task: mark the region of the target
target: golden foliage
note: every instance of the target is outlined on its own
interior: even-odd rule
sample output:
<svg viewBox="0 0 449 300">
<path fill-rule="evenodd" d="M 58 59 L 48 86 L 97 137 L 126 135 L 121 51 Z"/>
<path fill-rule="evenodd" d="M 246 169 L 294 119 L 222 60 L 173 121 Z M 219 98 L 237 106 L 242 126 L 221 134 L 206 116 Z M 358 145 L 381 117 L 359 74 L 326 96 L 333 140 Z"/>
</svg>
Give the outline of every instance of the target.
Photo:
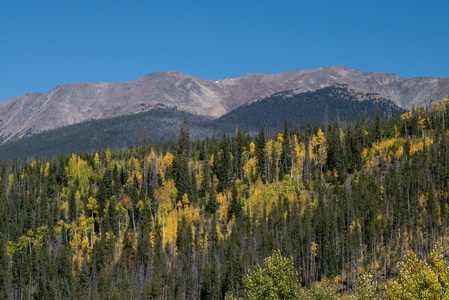
<svg viewBox="0 0 449 300">
<path fill-rule="evenodd" d="M 94 164 L 96 169 L 98 169 L 98 168 L 100 165 L 100 158 L 98 153 L 96 152 L 95 151 L 94 158 Z"/>
<path fill-rule="evenodd" d="M 424 151 L 424 147 L 428 147 L 433 145 L 434 142 L 433 139 L 428 137 L 424 137 L 424 139 L 415 139 L 411 141 L 410 150 L 409 154 L 412 155 L 417 154 L 415 153 L 420 152 Z"/>
<path fill-rule="evenodd" d="M 320 164 L 324 164 L 326 160 L 326 139 L 324 135 L 324 133 L 320 127 L 315 135 L 313 135 L 311 140 L 309 149 L 310 153 L 309 154 L 312 160 L 314 160 Z"/>
<path fill-rule="evenodd" d="M 90 165 L 85 161 L 79 157 L 74 154 L 72 154 L 69 160 L 67 168 L 67 173 L 72 183 L 76 179 L 78 179 L 79 185 L 79 189 L 82 195 L 83 195 L 88 191 L 89 187 L 89 178 L 92 174 L 92 169 Z"/>
<path fill-rule="evenodd" d="M 164 161 L 165 166 L 171 168 L 173 163 L 174 155 L 169 152 L 167 152 L 163 158 L 163 163 Z"/>
<path fill-rule="evenodd" d="M 249 181 L 253 181 L 257 179 L 257 159 L 254 157 L 252 157 L 244 164 L 243 169 L 246 177 Z"/>
<path fill-rule="evenodd" d="M 229 199 L 228 195 L 223 193 L 219 193 L 216 198 L 217 201 L 219 205 L 218 209 L 218 213 L 219 219 L 223 221 L 224 222 L 226 222 L 228 218 L 228 213 L 229 203 L 228 199 Z"/>
<path fill-rule="evenodd" d="M 436 111 L 441 112 L 447 110 L 445 109 L 449 107 L 449 98 L 439 102 L 433 102 L 431 106 L 432 111 Z"/>
<path fill-rule="evenodd" d="M 400 274 L 398 278 L 390 282 L 387 286 L 387 294 L 393 299 L 420 299 L 424 300 L 429 299 L 448 299 L 449 295 L 449 270 L 446 265 L 441 245 L 437 245 L 431 253 L 430 263 L 418 259 L 413 251 L 408 251 L 405 255 L 403 262 L 398 263 Z"/>
<path fill-rule="evenodd" d="M 405 113 L 400 116 L 401 120 L 406 121 L 410 119 L 412 115 L 412 112 L 407 112 Z"/>
<path fill-rule="evenodd" d="M 142 171 L 138 159 L 134 157 L 132 157 L 128 160 L 127 165 L 127 170 L 129 174 L 127 184 L 131 185 L 134 184 L 134 177 L 136 177 L 139 184 L 143 183 L 142 182 Z"/>
<path fill-rule="evenodd" d="M 255 152 L 256 147 L 254 142 L 251 141 L 250 144 L 249 148 L 249 152 L 252 154 L 256 153 Z"/>
<path fill-rule="evenodd" d="M 177 230 L 178 214 L 178 210 L 171 210 L 163 220 L 162 237 L 162 243 L 164 247 L 168 244 L 172 247 L 175 248 L 177 235 Z"/>
</svg>

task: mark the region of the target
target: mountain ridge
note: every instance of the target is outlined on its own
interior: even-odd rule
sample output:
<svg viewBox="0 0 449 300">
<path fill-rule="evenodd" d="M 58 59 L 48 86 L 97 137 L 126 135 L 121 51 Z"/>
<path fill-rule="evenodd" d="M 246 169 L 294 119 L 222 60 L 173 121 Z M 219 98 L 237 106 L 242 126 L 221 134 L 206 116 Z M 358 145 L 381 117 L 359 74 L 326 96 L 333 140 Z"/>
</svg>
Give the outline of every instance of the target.
<svg viewBox="0 0 449 300">
<path fill-rule="evenodd" d="M 160 72 L 149 74 L 134 80 L 122 83 L 99 82 L 91 83 L 77 83 L 60 85 L 48 92 L 27 94 L 0 103 L 0 136 L 2 142 L 56 128 L 91 120 L 109 118 L 143 112 L 163 107 L 176 109 L 211 119 L 216 119 L 242 105 L 283 91 L 296 89 L 301 92 L 312 91 L 337 83 L 346 84 L 372 92 L 380 94 L 382 98 L 390 99 L 401 107 L 408 108 L 430 104 L 431 101 L 443 99 L 449 95 L 449 78 L 438 78 L 428 77 L 404 79 L 397 75 L 378 72 L 363 72 L 344 66 L 328 66 L 313 70 L 286 71 L 269 75 L 255 74 L 247 74 L 239 77 L 214 80 L 206 80 L 176 71 Z"/>
<path fill-rule="evenodd" d="M 382 98 L 378 95 L 352 86 L 335 84 L 318 90 L 299 93 L 297 90 L 281 92 L 259 100 L 244 104 L 217 119 L 213 120 L 178 110 L 174 108 L 162 107 L 145 112 L 111 118 L 92 120 L 57 128 L 21 138 L 15 138 L 5 143 L 0 145 L 0 157 L 3 159 L 40 156 L 49 157 L 57 153 L 65 154 L 94 151 L 100 149 L 120 150 L 132 146 L 139 145 L 143 135 L 152 143 L 159 145 L 175 141 L 178 137 L 180 125 L 187 119 L 190 129 L 190 136 L 192 140 L 203 140 L 208 137 L 218 137 L 225 133 L 232 136 L 239 130 L 250 135 L 256 135 L 263 126 L 268 133 L 281 130 L 285 120 L 293 128 L 300 130 L 306 130 L 308 126 L 326 126 L 326 121 L 341 120 L 342 124 L 359 119 L 363 117 L 367 120 L 372 120 L 377 115 L 382 118 L 387 118 L 404 112 L 390 100 Z"/>
</svg>

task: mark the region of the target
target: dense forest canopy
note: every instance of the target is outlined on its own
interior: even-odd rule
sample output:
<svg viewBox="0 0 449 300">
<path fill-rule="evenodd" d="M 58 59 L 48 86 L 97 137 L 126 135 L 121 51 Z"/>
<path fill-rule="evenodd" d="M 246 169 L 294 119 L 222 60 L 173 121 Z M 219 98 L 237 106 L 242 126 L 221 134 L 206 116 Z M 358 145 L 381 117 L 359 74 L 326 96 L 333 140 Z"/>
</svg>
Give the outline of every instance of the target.
<svg viewBox="0 0 449 300">
<path fill-rule="evenodd" d="M 334 295 L 357 294 L 357 286 L 370 288 L 373 281 L 384 283 L 400 277 L 407 266 L 396 264 L 405 259 L 414 262 L 410 249 L 421 259 L 427 259 L 434 247 L 441 256 L 448 251 L 449 175 L 448 159 L 449 151 L 449 100 L 434 105 L 428 110 L 419 108 L 395 118 L 384 119 L 378 114 L 370 123 L 363 118 L 352 122 L 332 120 L 324 126 L 292 130 L 285 121 L 283 131 L 273 134 L 261 128 L 255 137 L 238 130 L 235 135 L 191 141 L 188 122 L 181 124 L 178 141 L 164 146 L 151 145 L 145 140 L 138 146 L 125 151 L 102 150 L 91 153 L 54 156 L 50 159 L 0 161 L 0 277 L 0 298 L 23 299 L 217 299 L 251 296 L 251 276 L 269 271 L 271 261 L 278 262 L 295 276 L 303 291 L 288 291 L 295 297 L 301 293 L 310 299 L 331 289 Z M 398 283 L 390 288 L 381 287 L 380 292 L 393 298 L 402 292 Z"/>
</svg>

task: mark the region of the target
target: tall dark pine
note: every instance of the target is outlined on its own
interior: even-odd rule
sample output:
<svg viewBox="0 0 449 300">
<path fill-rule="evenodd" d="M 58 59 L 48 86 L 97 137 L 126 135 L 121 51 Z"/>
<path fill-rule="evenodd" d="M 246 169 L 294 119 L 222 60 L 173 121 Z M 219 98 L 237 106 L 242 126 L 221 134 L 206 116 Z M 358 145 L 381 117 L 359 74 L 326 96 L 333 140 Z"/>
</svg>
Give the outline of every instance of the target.
<svg viewBox="0 0 449 300">
<path fill-rule="evenodd" d="M 256 140 L 256 148 L 257 168 L 257 172 L 263 182 L 266 182 L 266 162 L 267 164 L 266 155 L 266 151 L 265 147 L 266 143 L 265 136 L 265 131 L 263 127 L 259 130 L 259 134 Z"/>
<path fill-rule="evenodd" d="M 381 130 L 380 126 L 381 120 L 380 109 L 378 105 L 376 108 L 376 112 L 374 121 L 373 136 L 374 141 L 379 141 L 381 137 Z"/>
<path fill-rule="evenodd" d="M 243 149 L 245 146 L 245 137 L 243 133 L 240 129 L 241 128 L 237 128 L 236 134 L 236 138 L 233 139 L 232 148 L 234 169 L 234 173 L 236 178 L 242 179 L 243 175 L 243 170 L 242 155 Z"/>
<path fill-rule="evenodd" d="M 339 124 L 337 120 L 333 122 L 329 126 L 327 137 L 328 141 L 327 154 L 327 165 L 328 169 L 332 172 L 336 171 L 340 180 L 342 180 L 345 176 L 344 164 L 343 159 L 343 153 L 342 146 L 340 138 L 340 129 Z"/>
<path fill-rule="evenodd" d="M 204 151 L 203 170 L 203 178 L 201 183 L 200 196 L 200 197 L 204 197 L 207 195 L 205 194 L 210 194 L 212 189 L 212 172 L 209 159 L 209 155 L 207 151 L 206 146 L 204 146 Z"/>
<path fill-rule="evenodd" d="M 284 127 L 282 147 L 282 151 L 280 159 L 281 164 L 280 166 L 280 170 L 279 179 L 283 179 L 285 175 L 290 173 L 292 165 L 292 157 L 290 139 L 287 120 L 284 120 Z"/>
<path fill-rule="evenodd" d="M 230 219 L 234 216 L 239 217 L 241 214 L 243 210 L 242 205 L 238 197 L 238 191 L 236 186 L 235 183 L 232 185 L 231 194 L 231 198 L 230 205 L 228 209 L 228 218 Z"/>
<path fill-rule="evenodd" d="M 184 120 L 181 126 L 177 148 L 173 163 L 173 173 L 176 186 L 178 191 L 177 198 L 178 201 L 182 199 L 183 195 L 187 194 L 190 198 L 192 189 L 191 188 L 191 180 L 189 168 L 190 147 L 189 126 L 187 120 Z"/>
<path fill-rule="evenodd" d="M 305 146 L 305 157 L 303 165 L 303 179 L 306 184 L 310 184 L 311 180 L 311 167 L 310 148 L 310 136 L 309 136 L 306 141 Z"/>
<path fill-rule="evenodd" d="M 218 179 L 217 191 L 222 192 L 230 186 L 232 179 L 232 166 L 230 145 L 230 141 L 226 134 L 223 134 L 220 143 L 219 147 L 219 151 L 217 155 L 217 159 L 215 165 L 214 164 L 216 174 Z"/>
</svg>

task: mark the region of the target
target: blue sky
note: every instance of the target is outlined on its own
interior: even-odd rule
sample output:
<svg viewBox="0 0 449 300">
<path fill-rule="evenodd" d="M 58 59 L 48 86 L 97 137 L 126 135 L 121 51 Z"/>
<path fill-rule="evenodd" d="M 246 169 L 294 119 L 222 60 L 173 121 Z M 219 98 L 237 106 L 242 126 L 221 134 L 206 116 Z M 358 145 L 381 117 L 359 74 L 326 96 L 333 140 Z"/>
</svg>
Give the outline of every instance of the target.
<svg viewBox="0 0 449 300">
<path fill-rule="evenodd" d="M 260 0 L 196 1 L 149 1 L 79 0 L 75 1 L 53 0 L 8 0 L 0 6 L 0 101 L 36 91 L 45 92 L 60 84 L 76 82 L 94 82 L 98 81 L 125 82 L 158 71 L 176 70 L 206 79 L 218 79 L 252 73 L 270 74 L 290 70 L 313 69 L 329 65 L 344 65 L 364 71 L 378 71 L 397 74 L 405 78 L 424 76 L 449 77 L 449 1 L 442 0 L 436 1 L 345 1 Z"/>
</svg>

